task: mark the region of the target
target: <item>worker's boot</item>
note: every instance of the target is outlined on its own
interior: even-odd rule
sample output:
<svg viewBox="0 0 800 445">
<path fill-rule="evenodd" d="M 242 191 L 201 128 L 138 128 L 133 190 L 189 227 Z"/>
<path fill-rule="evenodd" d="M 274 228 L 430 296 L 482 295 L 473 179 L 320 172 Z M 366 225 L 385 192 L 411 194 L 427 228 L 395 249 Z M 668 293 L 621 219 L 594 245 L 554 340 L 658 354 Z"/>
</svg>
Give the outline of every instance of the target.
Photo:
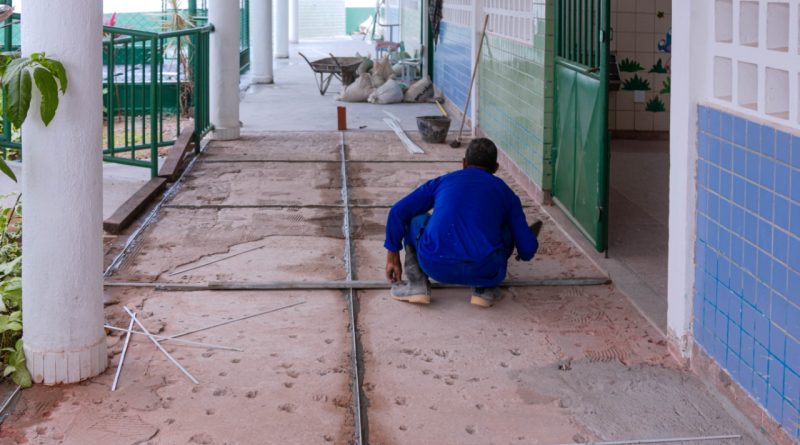
<svg viewBox="0 0 800 445">
<path fill-rule="evenodd" d="M 474 287 L 472 290 L 471 304 L 485 308 L 489 308 L 503 299 L 503 295 L 498 287 L 493 287 L 485 288 L 481 287 Z"/>
<path fill-rule="evenodd" d="M 407 280 L 399 284 L 393 285 L 391 289 L 391 296 L 396 300 L 419 304 L 429 304 L 431 299 L 431 288 L 429 279 L 422 270 L 418 261 L 415 248 L 411 246 L 406 246 L 405 259 L 404 267 Z"/>
</svg>

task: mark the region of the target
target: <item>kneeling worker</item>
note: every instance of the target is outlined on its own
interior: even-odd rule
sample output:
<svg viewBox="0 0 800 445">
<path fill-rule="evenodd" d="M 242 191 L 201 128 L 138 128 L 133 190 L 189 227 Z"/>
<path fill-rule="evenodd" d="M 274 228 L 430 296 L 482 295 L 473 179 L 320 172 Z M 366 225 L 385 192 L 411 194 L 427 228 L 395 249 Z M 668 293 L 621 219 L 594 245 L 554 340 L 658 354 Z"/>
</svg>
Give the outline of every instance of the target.
<svg viewBox="0 0 800 445">
<path fill-rule="evenodd" d="M 537 237 L 542 223 L 538 221 L 529 227 L 519 198 L 503 180 L 494 175 L 498 168 L 496 146 L 490 139 L 474 139 L 467 147 L 462 169 L 430 180 L 396 203 L 389 212 L 384 246 L 387 250 L 386 277 L 393 284 L 391 294 L 397 300 L 423 304 L 431 303 L 429 277 L 442 283 L 472 286 L 471 304 L 489 308 L 503 297 L 497 287 L 506 276 L 507 262 L 516 246 L 518 260 L 530 261 L 538 249 Z M 399 252 L 405 245 L 405 268 L 407 281 L 401 282 L 402 268 Z"/>
</svg>

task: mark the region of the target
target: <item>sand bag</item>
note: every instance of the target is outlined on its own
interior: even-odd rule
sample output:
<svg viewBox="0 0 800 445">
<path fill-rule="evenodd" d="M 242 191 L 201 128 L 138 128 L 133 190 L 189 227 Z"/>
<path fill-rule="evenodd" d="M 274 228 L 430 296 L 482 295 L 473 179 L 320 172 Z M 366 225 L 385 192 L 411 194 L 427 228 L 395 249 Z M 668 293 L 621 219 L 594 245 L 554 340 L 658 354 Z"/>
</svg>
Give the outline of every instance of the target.
<svg viewBox="0 0 800 445">
<path fill-rule="evenodd" d="M 371 83 L 371 75 L 366 73 L 360 75 L 353 84 L 348 85 L 337 99 L 341 101 L 350 102 L 366 102 L 374 90 Z"/>
<path fill-rule="evenodd" d="M 392 78 L 394 74 L 392 68 L 388 54 L 381 60 L 375 62 L 372 72 L 372 83 L 373 87 L 377 88 L 381 86 L 388 80 Z"/>
<path fill-rule="evenodd" d="M 356 53 L 356 57 L 362 58 L 362 61 L 357 70 L 357 74 L 361 75 L 367 73 L 371 71 L 374 65 L 373 60 L 368 56 L 362 56 L 358 53 Z"/>
<path fill-rule="evenodd" d="M 403 101 L 404 95 L 401 85 L 393 79 L 388 79 L 381 87 L 377 89 L 369 96 L 368 101 L 377 104 L 389 104 L 401 102 Z"/>
<path fill-rule="evenodd" d="M 423 102 L 432 98 L 434 94 L 433 84 L 429 78 L 425 78 L 416 82 L 409 87 L 405 94 L 404 99 L 405 102 Z"/>
</svg>

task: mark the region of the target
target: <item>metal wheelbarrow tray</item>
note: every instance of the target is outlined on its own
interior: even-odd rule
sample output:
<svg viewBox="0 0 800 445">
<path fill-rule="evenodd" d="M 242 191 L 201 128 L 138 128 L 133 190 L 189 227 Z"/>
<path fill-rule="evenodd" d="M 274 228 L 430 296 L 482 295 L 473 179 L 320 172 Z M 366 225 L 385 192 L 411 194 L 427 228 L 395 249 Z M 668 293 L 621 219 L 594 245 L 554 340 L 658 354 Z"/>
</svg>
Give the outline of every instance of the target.
<svg viewBox="0 0 800 445">
<path fill-rule="evenodd" d="M 362 62 L 362 58 L 358 57 L 337 57 L 332 54 L 327 58 L 311 61 L 302 53 L 298 53 L 309 65 L 314 73 L 316 82 L 321 95 L 325 94 L 331 82 L 334 77 L 340 80 L 345 87 L 355 81 L 357 69 Z"/>
</svg>

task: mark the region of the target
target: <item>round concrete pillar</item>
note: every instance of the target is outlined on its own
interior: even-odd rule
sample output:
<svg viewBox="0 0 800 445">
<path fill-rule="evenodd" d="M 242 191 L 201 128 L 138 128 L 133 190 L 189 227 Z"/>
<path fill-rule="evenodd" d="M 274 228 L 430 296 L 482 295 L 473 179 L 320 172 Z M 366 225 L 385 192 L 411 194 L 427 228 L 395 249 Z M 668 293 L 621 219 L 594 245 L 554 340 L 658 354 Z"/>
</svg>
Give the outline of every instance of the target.
<svg viewBox="0 0 800 445">
<path fill-rule="evenodd" d="M 22 129 L 25 151 L 22 169 L 21 188 L 24 201 L 23 306 L 24 345 L 28 366 L 34 382 L 48 384 L 74 383 L 97 375 L 107 368 L 107 357 L 103 307 L 102 192 L 102 0 L 61 0 L 57 2 L 34 1 L 25 3 L 25 25 L 22 29 L 21 41 L 24 55 L 43 52 L 64 64 L 69 80 L 68 90 L 61 100 L 55 117 L 47 128 L 40 120 L 38 93 L 34 92 L 34 101 Z"/>
<path fill-rule="evenodd" d="M 208 0 L 208 21 L 215 27 L 210 39 L 210 83 L 209 87 L 210 99 L 210 114 L 211 122 L 215 127 L 211 138 L 219 140 L 230 140 L 239 138 L 240 134 L 239 113 L 239 88 L 240 74 L 239 70 L 240 36 L 240 11 L 237 3 L 226 0 Z M 255 2 L 251 2 L 251 8 Z"/>
<path fill-rule="evenodd" d="M 289 43 L 299 43 L 299 0 L 289 0 Z"/>
<path fill-rule="evenodd" d="M 289 58 L 289 0 L 275 0 L 275 52 L 275 57 L 280 58 Z"/>
<path fill-rule="evenodd" d="M 250 32 L 251 40 L 250 47 L 251 67 L 250 65 L 252 80 L 255 83 L 273 83 L 273 37 L 272 14 L 272 0 L 258 0 L 250 3 Z"/>
</svg>

